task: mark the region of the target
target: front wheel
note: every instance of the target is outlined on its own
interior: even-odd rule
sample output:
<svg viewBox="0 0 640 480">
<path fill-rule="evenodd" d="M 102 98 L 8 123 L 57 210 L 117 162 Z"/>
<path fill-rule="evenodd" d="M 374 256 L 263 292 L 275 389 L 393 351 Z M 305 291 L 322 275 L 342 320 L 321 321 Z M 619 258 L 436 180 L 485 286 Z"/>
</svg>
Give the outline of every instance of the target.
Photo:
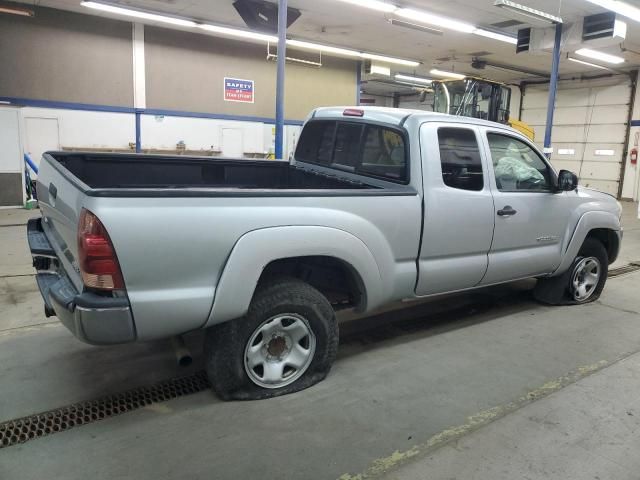
<svg viewBox="0 0 640 480">
<path fill-rule="evenodd" d="M 214 390 L 223 400 L 238 399 L 246 400 L 267 398 L 302 390 L 324 379 L 329 371 L 337 353 L 338 339 L 338 328 L 333 309 L 327 299 L 316 289 L 300 280 L 287 278 L 278 280 L 258 289 L 246 315 L 239 319 L 221 324 L 209 329 L 205 343 L 206 370 Z"/>
<path fill-rule="evenodd" d="M 543 303 L 558 305 L 571 305 L 588 303 L 598 299 L 606 283 L 608 272 L 608 254 L 603 244 L 595 238 L 587 238 L 581 248 L 568 271 L 557 277 L 540 279 L 534 291 L 534 297 Z"/>
</svg>

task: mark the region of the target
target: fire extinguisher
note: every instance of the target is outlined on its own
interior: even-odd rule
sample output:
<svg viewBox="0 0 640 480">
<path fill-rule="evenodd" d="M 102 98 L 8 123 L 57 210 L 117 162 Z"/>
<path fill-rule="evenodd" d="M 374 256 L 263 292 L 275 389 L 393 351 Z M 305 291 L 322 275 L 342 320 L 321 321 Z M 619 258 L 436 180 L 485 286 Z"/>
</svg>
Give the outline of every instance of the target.
<svg viewBox="0 0 640 480">
<path fill-rule="evenodd" d="M 640 132 L 636 132 L 635 134 L 634 141 L 634 145 L 630 152 L 630 163 L 633 165 L 637 165 L 638 157 L 638 146 L 640 138 Z"/>
</svg>

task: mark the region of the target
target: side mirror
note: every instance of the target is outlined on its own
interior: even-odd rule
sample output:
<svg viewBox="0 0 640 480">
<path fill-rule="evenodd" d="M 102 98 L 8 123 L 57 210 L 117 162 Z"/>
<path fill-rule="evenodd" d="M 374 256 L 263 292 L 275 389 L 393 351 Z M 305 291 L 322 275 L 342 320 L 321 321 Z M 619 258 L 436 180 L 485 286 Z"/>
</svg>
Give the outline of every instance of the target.
<svg viewBox="0 0 640 480">
<path fill-rule="evenodd" d="M 566 170 L 560 170 L 558 175 L 557 186 L 558 191 L 572 191 L 576 189 L 578 185 L 578 179 L 577 175 L 570 171 Z"/>
</svg>

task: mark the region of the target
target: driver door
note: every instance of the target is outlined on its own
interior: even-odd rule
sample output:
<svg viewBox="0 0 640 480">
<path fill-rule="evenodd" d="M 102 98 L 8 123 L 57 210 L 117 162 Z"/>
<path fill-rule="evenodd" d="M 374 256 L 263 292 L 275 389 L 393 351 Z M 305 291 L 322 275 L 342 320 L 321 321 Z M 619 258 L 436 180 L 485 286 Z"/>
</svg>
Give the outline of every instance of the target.
<svg viewBox="0 0 640 480">
<path fill-rule="evenodd" d="M 556 174 L 543 156 L 525 140 L 504 130 L 487 129 L 484 136 L 485 146 L 490 158 L 489 166 L 495 209 L 495 224 L 493 240 L 489 254 L 488 270 L 481 283 L 485 285 L 550 273 L 558 266 L 561 260 L 561 248 L 570 212 L 567 206 L 566 192 L 555 193 Z"/>
</svg>

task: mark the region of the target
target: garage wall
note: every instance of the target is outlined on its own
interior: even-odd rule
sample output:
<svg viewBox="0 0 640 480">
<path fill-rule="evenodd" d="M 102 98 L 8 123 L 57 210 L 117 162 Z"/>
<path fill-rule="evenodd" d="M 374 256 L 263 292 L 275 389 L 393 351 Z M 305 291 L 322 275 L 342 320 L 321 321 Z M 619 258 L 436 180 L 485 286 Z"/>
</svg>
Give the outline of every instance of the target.
<svg viewBox="0 0 640 480">
<path fill-rule="evenodd" d="M 553 153 L 550 160 L 557 169 L 568 169 L 578 174 L 581 184 L 615 195 L 618 194 L 627 130 L 628 115 L 631 99 L 631 84 L 628 76 L 615 76 L 603 79 L 580 81 L 560 81 L 558 90 L 552 138 Z M 548 85 L 526 85 L 521 118 L 535 128 L 536 142 L 542 147 L 544 139 L 548 93 Z"/>
<path fill-rule="evenodd" d="M 19 110 L 15 108 L 0 106 L 0 206 L 15 206 L 23 204 L 24 197 L 23 188 L 23 157 L 21 135 L 22 137 Z"/>
<path fill-rule="evenodd" d="M 123 106 L 131 106 L 133 98 L 132 79 L 131 23 L 45 8 L 37 8 L 35 17 L 24 17 L 13 15 L 0 15 L 0 96 Z"/>
<path fill-rule="evenodd" d="M 240 42 L 204 35 L 152 27 L 145 27 L 145 53 L 147 108 L 186 110 L 196 112 L 213 112 L 223 114 L 269 117 L 275 116 L 276 63 L 266 60 L 267 46 Z M 314 107 L 334 105 L 352 105 L 356 100 L 356 61 L 323 56 L 321 69 L 290 63 L 286 67 L 285 114 L 289 120 L 303 120 Z M 255 81 L 255 103 L 228 102 L 223 99 L 223 80 L 224 76 Z M 295 56 L 295 51 L 287 50 L 288 56 Z"/>
</svg>

